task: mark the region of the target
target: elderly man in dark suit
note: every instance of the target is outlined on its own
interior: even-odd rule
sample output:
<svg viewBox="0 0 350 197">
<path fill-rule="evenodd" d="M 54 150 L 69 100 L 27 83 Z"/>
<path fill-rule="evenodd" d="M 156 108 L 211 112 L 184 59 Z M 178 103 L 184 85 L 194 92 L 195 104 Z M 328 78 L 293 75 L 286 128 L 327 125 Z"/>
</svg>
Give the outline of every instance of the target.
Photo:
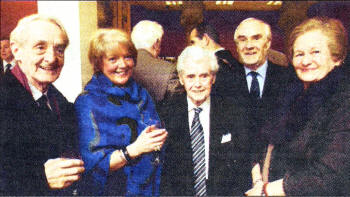
<svg viewBox="0 0 350 197">
<path fill-rule="evenodd" d="M 142 86 L 147 90 L 155 102 L 158 103 L 167 97 L 171 97 L 174 93 L 181 92 L 182 89 L 179 83 L 175 70 L 175 65 L 167 61 L 158 58 L 161 50 L 161 44 L 162 38 L 164 33 L 163 28 L 159 23 L 152 21 L 146 20 L 142 20 L 134 26 L 131 34 L 131 38 L 138 52 L 137 59 L 137 64 L 133 71 L 133 78 Z"/>
<path fill-rule="evenodd" d="M 179 96 L 168 102 L 164 102 L 164 106 L 160 115 L 169 134 L 165 147 L 166 151 L 161 183 L 161 195 L 197 196 L 212 195 L 242 195 L 245 188 L 249 187 L 248 181 L 250 173 L 249 159 L 247 155 L 249 148 L 248 134 L 247 125 L 245 119 L 245 109 L 238 104 L 235 100 L 231 101 L 219 96 L 210 96 L 212 86 L 216 79 L 216 75 L 218 68 L 217 60 L 212 52 L 200 47 L 192 46 L 188 46 L 181 54 L 178 59 L 177 68 L 179 75 L 180 82 L 185 86 L 186 94 Z"/>
<path fill-rule="evenodd" d="M 235 30 L 234 37 L 241 66 L 237 67 L 236 74 L 236 78 L 234 83 L 236 88 L 235 95 L 240 98 L 242 105 L 246 106 L 249 112 L 249 117 L 252 127 L 251 132 L 252 140 L 257 139 L 255 148 L 259 149 L 260 140 L 258 140 L 260 135 L 259 130 L 271 117 L 273 109 L 280 107 L 276 105 L 276 101 L 279 96 L 283 95 L 287 85 L 296 78 L 295 73 L 291 67 L 289 68 L 273 64 L 267 60 L 272 38 L 270 26 L 263 21 L 255 18 L 249 18 L 242 21 Z"/>
<path fill-rule="evenodd" d="M 73 195 L 71 185 L 79 179 L 81 174 L 84 170 L 83 161 L 79 159 L 70 159 L 74 156 L 75 144 L 76 124 L 73 105 L 67 101 L 64 97 L 52 84 L 59 76 L 63 66 L 65 49 L 69 42 L 66 32 L 58 20 L 42 15 L 34 14 L 21 19 L 11 34 L 11 49 L 17 62 L 16 66 L 1 79 L 0 84 L 0 163 L 1 181 L 0 194 L 5 195 Z"/>
<path fill-rule="evenodd" d="M 234 76 L 233 72 L 239 63 L 233 57 L 230 51 L 224 48 L 220 45 L 220 41 L 219 36 L 217 32 L 210 24 L 204 22 L 199 24 L 193 28 L 190 34 L 190 44 L 192 45 L 201 47 L 209 50 L 213 52 L 217 59 L 219 67 L 219 71 L 216 75 L 217 77 L 216 82 L 213 86 L 212 94 L 218 94 L 224 96 L 228 96 L 233 94 L 234 83 Z"/>
</svg>

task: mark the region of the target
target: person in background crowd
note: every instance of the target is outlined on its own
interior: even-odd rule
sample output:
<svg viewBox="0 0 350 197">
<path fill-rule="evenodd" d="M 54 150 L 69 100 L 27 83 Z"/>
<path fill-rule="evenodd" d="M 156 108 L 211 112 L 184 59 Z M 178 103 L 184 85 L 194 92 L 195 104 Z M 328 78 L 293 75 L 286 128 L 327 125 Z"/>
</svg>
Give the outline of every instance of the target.
<svg viewBox="0 0 350 197">
<path fill-rule="evenodd" d="M 266 156 L 262 162 L 253 167 L 252 174 L 255 183 L 253 188 L 247 192 L 247 195 L 287 196 L 350 196 L 350 174 L 350 85 L 347 70 L 349 65 L 343 65 L 347 52 L 348 37 L 343 25 L 339 20 L 325 17 L 314 17 L 306 20 L 293 29 L 290 35 L 287 47 L 289 58 L 301 83 L 292 84 L 288 89 L 288 94 L 278 102 L 284 107 L 276 113 L 276 121 L 269 123 L 263 130 L 268 139 L 269 144 L 264 150 Z M 260 166 L 263 166 L 261 174 Z"/>
<path fill-rule="evenodd" d="M 159 55 L 161 50 L 161 45 L 162 39 L 164 32 L 162 26 L 156 22 L 147 20 L 142 20 L 135 25 L 132 30 L 131 38 L 138 52 L 137 59 L 137 64 L 134 69 L 133 79 L 138 83 L 147 90 L 153 99 L 157 104 L 167 97 L 171 97 L 173 95 L 177 93 L 181 93 L 182 91 L 181 85 L 179 83 L 175 69 L 175 65 L 167 61 L 159 59 Z"/>
<path fill-rule="evenodd" d="M 234 100 L 231 101 L 220 96 L 210 95 L 214 83 L 216 79 L 216 74 L 219 68 L 216 57 L 211 51 L 195 46 L 188 46 L 181 54 L 178 59 L 177 68 L 179 75 L 180 82 L 184 85 L 186 91 L 186 95 L 180 95 L 173 99 L 163 103 L 161 117 L 169 133 L 169 136 L 165 147 L 166 151 L 164 165 L 162 172 L 161 194 L 165 196 L 170 196 L 239 195 L 243 195 L 249 184 L 249 179 L 245 176 L 250 174 L 249 146 L 248 129 L 246 118 L 246 109 Z"/>
<path fill-rule="evenodd" d="M 77 143 L 77 128 L 73 105 L 69 103 L 66 99 L 52 84 L 59 77 L 64 64 L 64 53 L 69 41 L 66 31 L 59 21 L 49 16 L 34 14 L 23 18 L 18 23 L 16 27 L 10 34 L 11 48 L 17 64 L 11 71 L 6 73 L 0 81 L 0 166 L 1 178 L 0 194 L 5 195 L 72 195 L 72 184 L 80 179 L 80 175 L 84 170 L 83 161 L 79 159 L 73 159 Z"/>
<path fill-rule="evenodd" d="M 80 130 L 80 149 L 86 170 L 85 177 L 86 181 L 85 192 L 90 195 L 109 195 L 118 196 L 122 195 L 133 196 L 137 195 L 154 196 L 159 195 L 161 164 L 162 155 L 160 151 L 167 136 L 166 129 L 157 129 L 155 125 L 159 125 L 159 119 L 152 100 L 146 90 L 138 85 L 132 78 L 137 52 L 128 35 L 125 31 L 118 29 L 100 29 L 90 38 L 89 59 L 94 68 L 95 73 L 90 81 L 86 86 L 83 93 L 77 98 L 75 104 Z"/>
<path fill-rule="evenodd" d="M 238 63 L 233 57 L 230 51 L 223 48 L 220 44 L 219 36 L 215 29 L 210 25 L 206 23 L 201 23 L 192 29 L 190 36 L 190 44 L 196 46 L 202 47 L 207 49 L 213 52 L 217 59 L 219 67 L 219 71 L 218 71 L 215 84 L 213 86 L 212 94 L 217 94 L 223 96 L 230 96 L 234 93 L 233 89 L 235 84 L 234 83 L 235 78 L 233 72 L 236 68 Z"/>
<path fill-rule="evenodd" d="M 1 59 L 0 64 L 0 77 L 4 75 L 5 73 L 10 71 L 15 65 L 14 57 L 11 51 L 10 44 L 10 42 L 8 38 L 1 38 L 0 55 Z"/>
</svg>

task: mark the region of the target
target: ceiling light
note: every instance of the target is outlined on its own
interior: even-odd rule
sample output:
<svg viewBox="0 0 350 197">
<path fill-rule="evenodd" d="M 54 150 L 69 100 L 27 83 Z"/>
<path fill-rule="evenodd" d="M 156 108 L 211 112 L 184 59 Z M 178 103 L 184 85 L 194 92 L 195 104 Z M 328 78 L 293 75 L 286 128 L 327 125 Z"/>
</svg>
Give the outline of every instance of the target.
<svg viewBox="0 0 350 197">
<path fill-rule="evenodd" d="M 282 1 L 276 1 L 275 0 L 274 5 L 282 5 Z"/>
<path fill-rule="evenodd" d="M 165 4 L 168 6 L 174 5 L 174 6 L 178 5 L 182 5 L 183 3 L 183 1 L 165 1 Z"/>
<path fill-rule="evenodd" d="M 216 1 L 216 5 L 233 5 L 234 1 Z"/>
</svg>

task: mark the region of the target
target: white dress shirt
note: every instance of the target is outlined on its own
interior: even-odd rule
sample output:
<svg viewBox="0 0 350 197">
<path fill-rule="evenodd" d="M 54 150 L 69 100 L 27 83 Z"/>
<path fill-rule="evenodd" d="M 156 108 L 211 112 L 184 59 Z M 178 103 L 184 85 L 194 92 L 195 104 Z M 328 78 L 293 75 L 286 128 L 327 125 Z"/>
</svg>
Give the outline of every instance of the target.
<svg viewBox="0 0 350 197">
<path fill-rule="evenodd" d="M 254 71 L 258 73 L 257 78 L 259 84 L 260 94 L 260 98 L 262 97 L 264 85 L 266 77 L 266 75 L 268 65 L 266 60 L 265 63 L 256 70 Z M 249 93 L 250 91 L 252 81 L 252 77 L 249 73 L 254 70 L 252 70 L 246 67 L 244 67 L 245 71 L 246 79 L 248 87 Z"/>
<path fill-rule="evenodd" d="M 43 93 L 35 87 L 35 86 L 28 82 L 28 84 L 29 86 L 33 97 L 36 102 L 39 100 L 37 99 L 40 99 L 42 95 L 46 95 L 47 97 L 47 91 L 44 93 Z M 52 110 L 51 106 L 50 105 L 49 101 L 47 101 L 47 106 Z"/>
<path fill-rule="evenodd" d="M 194 109 L 195 108 L 199 107 L 203 109 L 202 110 L 199 115 L 200 122 L 203 128 L 204 133 L 205 151 L 206 174 L 206 179 L 208 179 L 209 165 L 209 147 L 210 127 L 210 97 L 207 98 L 205 102 L 204 102 L 199 106 L 194 105 L 191 100 L 187 97 L 188 107 L 188 114 L 189 120 L 188 122 L 190 130 L 191 128 L 195 112 Z"/>
<path fill-rule="evenodd" d="M 7 67 L 6 69 L 7 64 L 11 64 L 10 70 L 14 67 L 15 63 L 14 59 L 12 62 L 8 62 L 4 60 L 2 60 L 3 62 L 3 68 L 4 74 L 7 70 L 6 71 Z"/>
</svg>

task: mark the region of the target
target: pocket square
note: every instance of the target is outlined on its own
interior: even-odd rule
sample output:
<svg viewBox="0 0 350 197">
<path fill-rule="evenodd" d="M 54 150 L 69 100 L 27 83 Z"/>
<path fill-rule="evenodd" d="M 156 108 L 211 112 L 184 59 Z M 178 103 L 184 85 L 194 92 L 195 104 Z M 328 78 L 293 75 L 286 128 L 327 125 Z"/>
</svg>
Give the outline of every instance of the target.
<svg viewBox="0 0 350 197">
<path fill-rule="evenodd" d="M 222 137 L 221 143 L 225 143 L 231 141 L 231 133 L 226 133 L 228 134 L 224 134 Z"/>
</svg>

